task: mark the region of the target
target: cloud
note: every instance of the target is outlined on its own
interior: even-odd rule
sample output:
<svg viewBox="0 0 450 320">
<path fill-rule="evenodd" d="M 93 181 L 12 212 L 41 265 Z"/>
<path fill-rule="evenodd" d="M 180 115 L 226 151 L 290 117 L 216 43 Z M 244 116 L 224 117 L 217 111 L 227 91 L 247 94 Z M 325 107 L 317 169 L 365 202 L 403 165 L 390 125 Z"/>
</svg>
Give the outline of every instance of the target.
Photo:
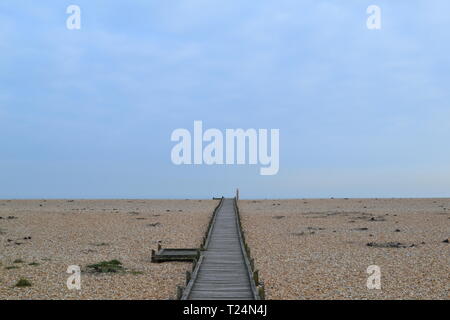
<svg viewBox="0 0 450 320">
<path fill-rule="evenodd" d="M 18 188 L 31 178 L 52 172 L 51 167 L 64 168 L 65 164 L 72 169 L 73 192 L 82 187 L 83 165 L 89 165 L 92 175 L 108 160 L 111 176 L 127 182 L 127 188 L 119 188 L 125 195 L 137 192 L 128 182 L 144 172 L 151 172 L 150 195 L 168 193 L 172 187 L 168 185 L 161 191 L 157 186 L 176 170 L 167 163 L 171 129 L 191 126 L 193 120 L 202 119 L 207 127 L 230 128 L 281 128 L 281 173 L 284 166 L 294 172 L 308 175 L 308 184 L 317 181 L 316 194 L 328 194 L 347 173 L 357 185 L 361 169 L 367 176 L 409 164 L 416 190 L 422 190 L 419 182 L 428 165 L 432 177 L 436 177 L 433 166 L 446 166 L 443 162 L 450 154 L 444 146 L 450 137 L 445 121 L 449 116 L 449 21 L 446 17 L 450 5 L 444 1 L 422 4 L 407 2 L 380 1 L 383 22 L 381 31 L 366 30 L 366 4 L 359 1 L 260 1 L 256 2 L 189 0 L 167 2 L 138 0 L 133 3 L 77 0 L 82 10 L 82 30 L 70 31 L 65 28 L 66 3 L 3 0 L 0 6 L 0 136 L 5 155 L 2 160 L 12 172 L 7 181 Z M 232 176 L 249 186 L 261 183 L 249 168 L 241 177 L 232 167 L 226 173 L 220 168 L 200 168 L 196 173 L 197 187 L 202 190 L 201 182 L 212 185 L 212 180 Z M 295 188 L 289 177 L 282 174 L 259 189 L 261 194 L 267 194 L 271 187 L 286 184 L 285 191 Z M 334 183 L 328 184 L 320 170 L 336 172 Z M 186 169 L 177 172 L 179 178 L 191 182 L 193 175 Z M 35 194 L 33 189 L 15 190 L 15 194 Z M 97 184 L 107 192 L 114 193 L 113 187 Z M 402 188 L 399 184 L 389 192 L 401 194 Z M 64 185 L 63 178 L 54 177 L 54 183 Z M 54 190 L 49 185 L 41 186 L 51 194 Z M 365 185 L 364 193 L 371 193 L 371 185 Z M 0 197 L 8 191 L 0 187 Z M 33 163 L 38 163 L 44 167 L 33 168 Z M 436 186 L 442 186 L 442 181 L 436 179 Z M 95 187 L 88 193 L 95 197 Z M 148 160 L 135 162 L 137 158 Z"/>
</svg>

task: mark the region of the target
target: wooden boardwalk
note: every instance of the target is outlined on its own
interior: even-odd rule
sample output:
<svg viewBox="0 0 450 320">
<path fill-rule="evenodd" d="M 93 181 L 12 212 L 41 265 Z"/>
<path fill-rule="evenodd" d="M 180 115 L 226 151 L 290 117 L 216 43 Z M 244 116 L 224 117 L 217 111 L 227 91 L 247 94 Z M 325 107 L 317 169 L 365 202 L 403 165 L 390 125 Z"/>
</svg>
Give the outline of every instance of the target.
<svg viewBox="0 0 450 320">
<path fill-rule="evenodd" d="M 183 299 L 192 300 L 233 300 L 244 299 L 249 300 L 258 299 L 254 282 L 251 276 L 251 272 L 245 250 L 242 249 L 243 243 L 241 237 L 241 231 L 238 225 L 234 199 L 224 199 L 215 216 L 206 244 L 206 250 L 203 252 L 196 270 L 190 282 L 186 288 Z"/>
</svg>

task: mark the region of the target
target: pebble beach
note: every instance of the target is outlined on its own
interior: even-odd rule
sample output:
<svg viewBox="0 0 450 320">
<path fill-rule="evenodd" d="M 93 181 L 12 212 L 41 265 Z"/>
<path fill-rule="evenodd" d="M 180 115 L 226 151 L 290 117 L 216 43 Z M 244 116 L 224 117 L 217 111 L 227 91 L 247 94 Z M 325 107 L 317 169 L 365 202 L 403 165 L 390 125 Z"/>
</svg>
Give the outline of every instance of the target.
<svg viewBox="0 0 450 320">
<path fill-rule="evenodd" d="M 176 291 L 176 286 L 184 284 L 186 270 L 190 270 L 192 264 L 183 262 L 150 263 L 151 249 L 156 249 L 159 240 L 163 247 L 199 247 L 210 219 L 213 210 L 218 202 L 210 200 L 0 200 L 0 299 L 174 299 Z M 109 260 L 118 260 L 123 268 L 122 272 L 96 274 L 87 271 L 87 266 Z M 66 281 L 70 275 L 66 272 L 69 265 L 78 265 L 81 269 L 81 290 L 67 290 Z M 28 287 L 15 286 L 20 279 L 26 279 L 32 284 Z"/>
<path fill-rule="evenodd" d="M 256 266 L 265 285 L 266 299 L 450 299 L 450 245 L 448 241 L 450 234 L 450 199 L 299 199 L 295 200 L 241 200 L 239 203 L 243 226 Z M 366 269 L 372 265 L 379 266 L 381 273 L 381 289 L 368 289 L 366 284 L 369 276 Z"/>
<path fill-rule="evenodd" d="M 450 299 L 450 244 L 450 199 L 297 199 L 293 200 L 239 200 L 243 228 L 261 279 L 265 283 L 266 299 Z M 0 200 L 0 299 L 174 299 L 176 286 L 184 284 L 186 271 L 191 269 L 191 263 L 178 262 L 162 263 L 150 263 L 151 248 L 155 250 L 159 241 L 163 247 L 179 248 L 186 247 L 199 247 L 217 201 L 208 200 Z M 92 273 L 87 266 L 114 259 L 121 262 L 122 271 L 111 273 Z M 66 284 L 69 275 L 66 271 L 69 265 L 79 265 L 82 271 L 81 290 L 68 290 Z M 377 265 L 381 272 L 381 289 L 367 289 L 368 276 L 367 267 Z M 31 285 L 22 287 L 16 285 L 20 279 L 27 279 Z"/>
</svg>

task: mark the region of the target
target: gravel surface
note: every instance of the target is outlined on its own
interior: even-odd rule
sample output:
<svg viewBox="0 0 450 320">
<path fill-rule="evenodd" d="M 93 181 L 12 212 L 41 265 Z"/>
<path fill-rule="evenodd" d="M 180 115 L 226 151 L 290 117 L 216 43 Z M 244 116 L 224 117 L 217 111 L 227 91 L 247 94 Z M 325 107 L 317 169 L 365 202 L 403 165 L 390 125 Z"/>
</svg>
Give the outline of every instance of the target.
<svg viewBox="0 0 450 320">
<path fill-rule="evenodd" d="M 260 270 L 260 278 L 265 282 L 267 299 L 450 299 L 450 244 L 445 240 L 450 238 L 450 199 L 341 199 L 313 200 L 243 200 L 239 202 L 243 225 L 256 267 Z M 373 289 L 369 290 L 366 285 L 369 275 L 366 271 L 369 265 L 378 265 L 381 270 L 381 290 Z"/>
<path fill-rule="evenodd" d="M 174 298 L 177 284 L 184 284 L 186 270 L 190 270 L 191 263 L 174 262 L 157 264 L 150 262 L 151 249 L 156 249 L 157 243 L 161 239 L 163 247 L 199 247 L 211 215 L 218 201 L 206 200 L 10 200 L 0 200 L 0 299 L 167 299 Z M 86 272 L 86 265 L 118 259 L 127 271 L 107 274 L 97 274 Z M 80 291 L 67 289 L 66 282 L 69 276 L 66 272 L 69 265 L 79 265 L 82 271 L 81 283 L 82 287 Z M 16 287 L 15 285 L 20 278 L 24 278 L 32 282 L 30 287 Z"/>
</svg>

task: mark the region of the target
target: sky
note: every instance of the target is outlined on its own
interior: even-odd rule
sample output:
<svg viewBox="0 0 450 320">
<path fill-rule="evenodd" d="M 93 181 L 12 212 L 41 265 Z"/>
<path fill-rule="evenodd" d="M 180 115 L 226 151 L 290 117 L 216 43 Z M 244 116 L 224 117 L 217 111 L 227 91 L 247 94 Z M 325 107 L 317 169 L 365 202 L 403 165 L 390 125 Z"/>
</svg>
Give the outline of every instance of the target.
<svg viewBox="0 0 450 320">
<path fill-rule="evenodd" d="M 0 5 L 0 198 L 209 198 L 215 196 L 232 196 L 238 187 L 242 198 L 412 197 L 449 197 L 450 191 L 450 2 L 445 0 L 422 1 L 340 0 L 269 0 L 248 1 L 226 0 L 121 1 L 91 0 L 1 0 Z M 171 133 L 178 128 L 193 130 L 194 120 L 201 120 L 205 129 L 263 128 L 280 130 L 280 167 L 277 175 L 260 176 L 260 165 L 174 165 L 171 160 Z M 369 30 L 366 25 L 368 5 L 378 5 L 381 9 L 381 30 Z M 67 30 L 68 5 L 78 5 L 81 9 L 81 30 Z"/>
</svg>

